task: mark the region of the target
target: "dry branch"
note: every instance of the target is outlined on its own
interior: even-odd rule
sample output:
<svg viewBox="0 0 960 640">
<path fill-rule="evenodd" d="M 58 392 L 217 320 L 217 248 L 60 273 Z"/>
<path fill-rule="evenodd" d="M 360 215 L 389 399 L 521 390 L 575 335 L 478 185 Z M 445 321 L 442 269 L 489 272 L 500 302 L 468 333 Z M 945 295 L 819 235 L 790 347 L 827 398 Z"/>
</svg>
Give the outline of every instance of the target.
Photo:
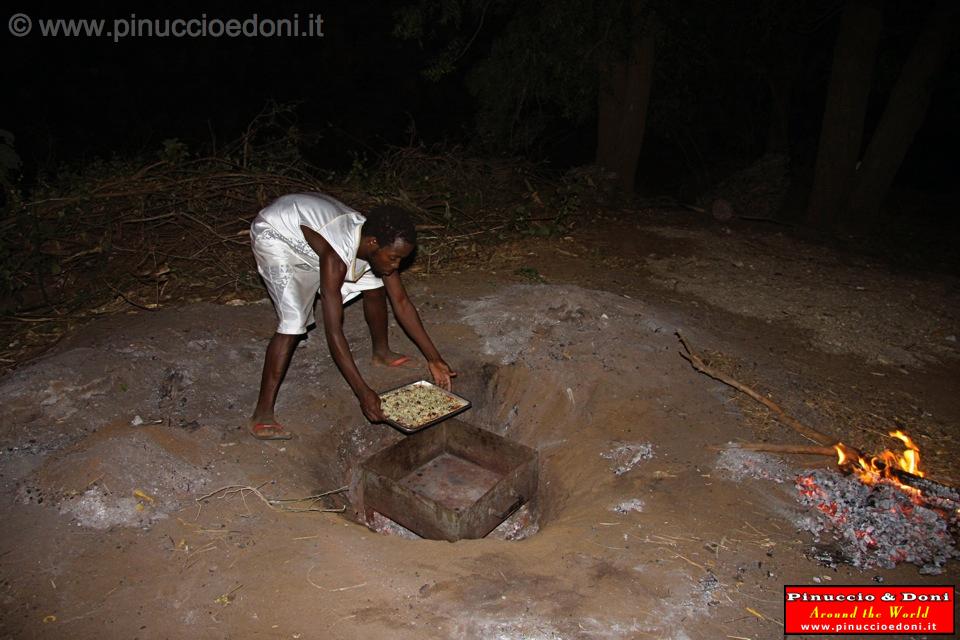
<svg viewBox="0 0 960 640">
<path fill-rule="evenodd" d="M 689 362 L 695 370 L 723 383 L 747 395 L 773 412 L 780 422 L 796 431 L 805 438 L 822 445 L 831 446 L 836 443 L 836 439 L 805 425 L 785 412 L 778 404 L 749 387 L 710 367 L 694 352 L 678 330 L 676 334 L 685 351 L 679 354 Z"/>
<path fill-rule="evenodd" d="M 765 443 L 734 443 L 728 447 L 738 449 L 749 451 L 791 454 L 801 454 L 827 456 L 837 457 L 837 452 L 835 447 L 803 445 L 777 444 Z"/>
<path fill-rule="evenodd" d="M 206 500 L 215 496 L 226 497 L 232 495 L 239 495 L 242 499 L 247 493 L 251 493 L 263 502 L 272 510 L 287 512 L 329 512 L 342 513 L 346 507 L 332 508 L 316 508 L 312 506 L 324 497 L 344 492 L 349 488 L 345 486 L 337 489 L 301 498 L 283 499 L 272 499 L 265 496 L 260 489 L 266 482 L 256 487 L 244 485 L 231 485 L 225 486 L 195 499 L 198 505 L 202 504 Z M 287 507 L 285 503 L 302 503 L 309 502 L 311 506 L 304 508 Z"/>
</svg>

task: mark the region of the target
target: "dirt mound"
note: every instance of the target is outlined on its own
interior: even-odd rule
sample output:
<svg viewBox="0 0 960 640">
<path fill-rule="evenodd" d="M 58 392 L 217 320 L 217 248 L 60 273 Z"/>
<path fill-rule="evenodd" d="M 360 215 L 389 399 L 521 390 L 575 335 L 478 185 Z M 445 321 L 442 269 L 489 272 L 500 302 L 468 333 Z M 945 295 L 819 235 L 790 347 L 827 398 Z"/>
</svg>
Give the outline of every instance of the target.
<svg viewBox="0 0 960 640">
<path fill-rule="evenodd" d="M 82 441 L 78 445 L 47 460 L 37 472 L 18 488 L 18 495 L 23 500 L 56 504 L 60 513 L 70 516 L 79 526 L 102 529 L 118 526 L 149 527 L 153 522 L 192 504 L 195 496 L 211 483 L 211 474 L 203 469 L 201 460 L 193 453 L 197 444 L 163 427 L 152 432 L 127 425 L 106 428 Z"/>
</svg>

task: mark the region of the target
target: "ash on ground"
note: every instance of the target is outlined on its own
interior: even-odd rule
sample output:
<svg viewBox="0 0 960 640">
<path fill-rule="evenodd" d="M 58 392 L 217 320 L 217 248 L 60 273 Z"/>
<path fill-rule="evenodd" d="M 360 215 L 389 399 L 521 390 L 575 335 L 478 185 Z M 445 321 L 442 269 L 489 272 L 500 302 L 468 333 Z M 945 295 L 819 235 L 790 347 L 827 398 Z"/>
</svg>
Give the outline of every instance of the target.
<svg viewBox="0 0 960 640">
<path fill-rule="evenodd" d="M 644 501 L 638 498 L 625 500 L 613 506 L 610 510 L 617 513 L 624 514 L 632 512 L 643 512 L 645 505 Z"/>
<path fill-rule="evenodd" d="M 747 477 L 757 479 L 771 480 L 777 483 L 784 483 L 787 478 L 792 477 L 793 473 L 789 471 L 783 461 L 775 457 L 762 453 L 745 450 L 734 447 L 727 447 L 719 454 L 715 465 L 716 469 L 722 471 L 723 476 L 738 482 Z"/>
<path fill-rule="evenodd" d="M 107 493 L 97 486 L 74 498 L 64 500 L 60 505 L 60 513 L 72 516 L 75 520 L 77 525 L 100 530 L 105 530 L 115 526 L 149 528 L 156 520 L 166 518 L 168 514 L 148 508 L 149 500 L 139 501 L 133 496 L 115 496 Z"/>
<path fill-rule="evenodd" d="M 702 578 L 698 581 L 699 588 L 698 590 L 703 600 L 704 605 L 713 606 L 719 604 L 718 597 L 718 592 L 722 591 L 723 585 L 713 572 L 708 570 L 706 576 Z"/>
<path fill-rule="evenodd" d="M 822 537 L 831 537 L 843 561 L 864 569 L 874 567 L 891 568 L 904 561 L 920 566 L 920 574 L 937 575 L 944 571 L 943 567 L 951 558 L 960 558 L 954 536 L 960 524 L 959 503 L 948 498 L 939 498 L 936 506 L 915 503 L 906 493 L 885 481 L 869 487 L 854 476 L 846 476 L 836 471 L 823 469 L 802 473 L 796 480 L 800 503 L 818 510 L 814 514 L 800 519 L 797 523 L 798 528 L 812 532 L 818 544 Z M 815 547 L 812 556 L 818 557 L 822 555 Z"/>
<path fill-rule="evenodd" d="M 600 457 L 613 461 L 612 469 L 618 477 L 632 470 L 642 461 L 652 459 L 654 456 L 652 443 L 646 443 L 626 443 L 620 444 L 610 451 L 602 453 Z"/>
</svg>

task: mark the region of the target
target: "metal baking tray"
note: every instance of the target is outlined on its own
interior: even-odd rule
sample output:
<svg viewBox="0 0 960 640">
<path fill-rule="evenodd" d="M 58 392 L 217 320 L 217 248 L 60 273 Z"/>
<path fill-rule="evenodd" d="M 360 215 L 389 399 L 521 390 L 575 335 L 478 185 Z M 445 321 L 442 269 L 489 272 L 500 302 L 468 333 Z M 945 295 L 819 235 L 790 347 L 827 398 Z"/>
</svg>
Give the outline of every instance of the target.
<svg viewBox="0 0 960 640">
<path fill-rule="evenodd" d="M 430 387 L 454 400 L 464 405 L 449 412 L 420 425 L 414 427 L 410 427 L 389 418 L 385 419 L 386 423 L 405 433 L 409 434 L 420 431 L 461 413 L 472 406 L 470 401 L 452 392 L 446 390 L 430 382 L 424 380 L 420 380 L 390 389 L 379 394 L 381 401 L 386 396 L 404 389 L 416 387 Z"/>
</svg>

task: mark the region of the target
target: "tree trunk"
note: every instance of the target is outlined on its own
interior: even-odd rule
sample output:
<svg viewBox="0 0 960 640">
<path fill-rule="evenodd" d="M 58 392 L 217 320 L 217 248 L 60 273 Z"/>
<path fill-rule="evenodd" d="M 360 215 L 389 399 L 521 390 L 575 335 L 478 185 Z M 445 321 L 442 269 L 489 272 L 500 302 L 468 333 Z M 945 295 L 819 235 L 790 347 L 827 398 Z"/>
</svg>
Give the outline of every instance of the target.
<svg viewBox="0 0 960 640">
<path fill-rule="evenodd" d="M 631 48 L 628 61 L 608 66 L 605 75 L 606 84 L 600 87 L 598 109 L 598 139 L 596 157 L 597 164 L 615 173 L 619 187 L 628 193 L 633 191 L 647 117 L 655 52 L 655 19 L 652 13 Z"/>
<path fill-rule="evenodd" d="M 927 20 L 893 88 L 879 124 L 870 141 L 850 195 L 843 222 L 850 225 L 862 226 L 875 220 L 883 201 L 910 146 L 925 117 L 934 88 L 934 82 L 960 35 L 960 10 L 954 0 L 940 3 Z"/>
<path fill-rule="evenodd" d="M 851 188 L 861 150 L 864 121 L 871 84 L 871 77 L 882 26 L 882 0 L 848 0 L 843 16 L 836 45 L 814 173 L 814 179 L 807 212 L 807 221 L 813 225 L 832 226 L 837 222 L 841 206 L 845 203 Z"/>
</svg>

